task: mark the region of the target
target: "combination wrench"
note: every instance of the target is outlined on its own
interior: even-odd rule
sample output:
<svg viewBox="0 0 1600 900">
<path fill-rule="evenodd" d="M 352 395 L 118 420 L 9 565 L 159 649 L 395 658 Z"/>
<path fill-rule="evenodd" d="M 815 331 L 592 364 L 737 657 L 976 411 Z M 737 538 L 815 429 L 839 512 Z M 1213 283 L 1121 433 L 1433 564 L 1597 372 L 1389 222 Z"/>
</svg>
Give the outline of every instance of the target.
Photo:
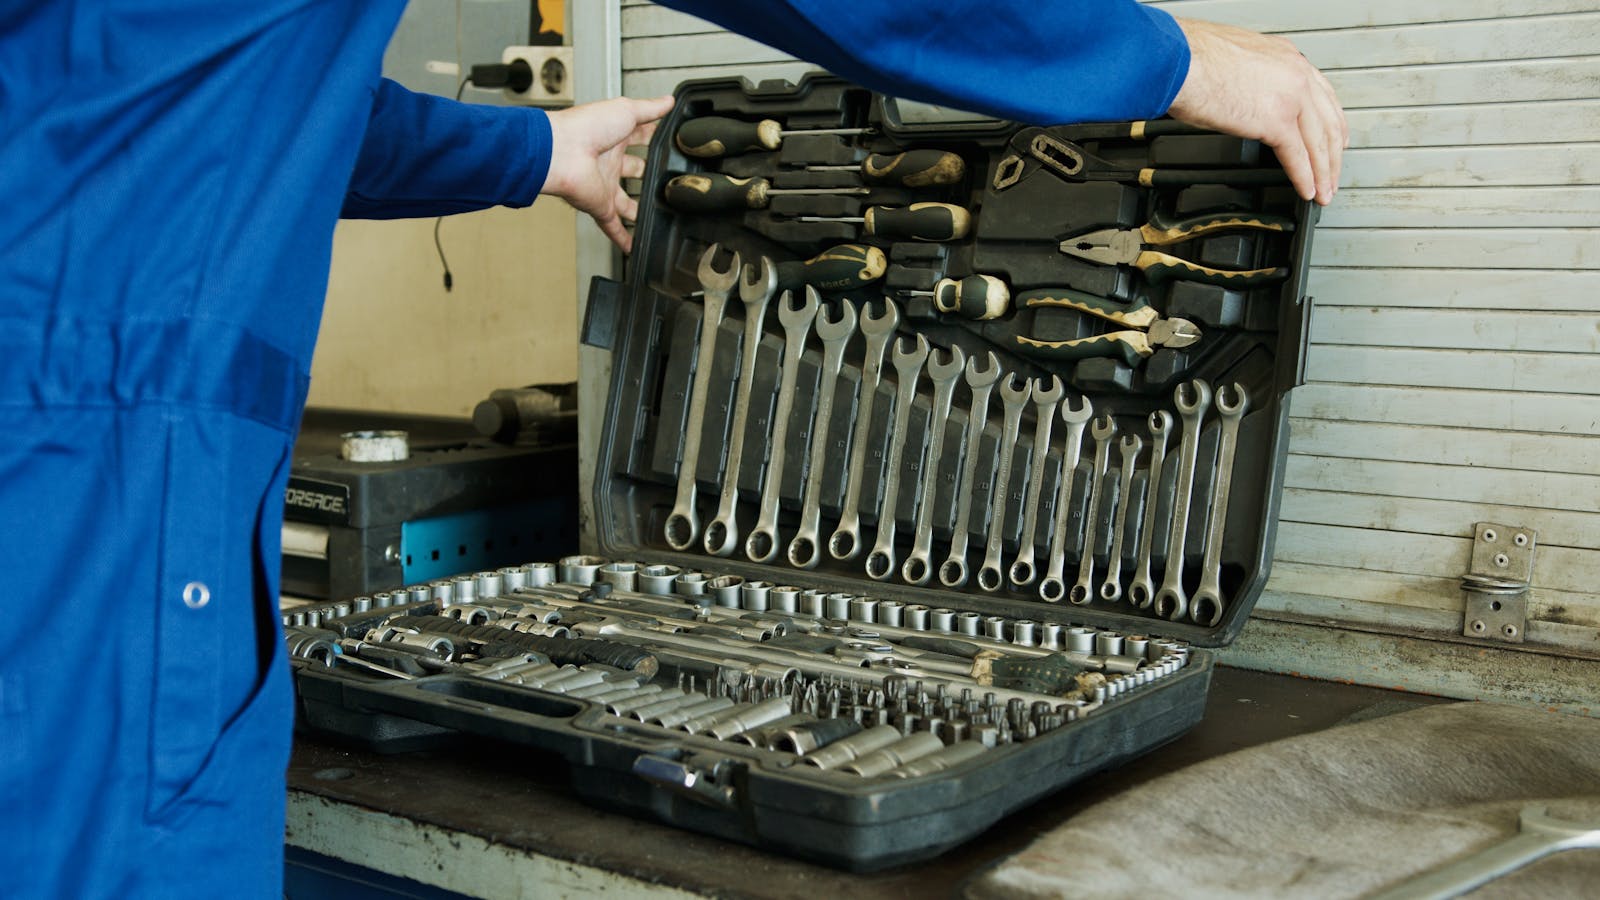
<svg viewBox="0 0 1600 900">
<path fill-rule="evenodd" d="M 875 580 L 885 580 L 893 573 L 895 565 L 894 545 L 901 466 L 908 434 L 911 409 L 916 396 L 916 386 L 923 366 L 929 355 L 930 346 L 925 336 L 917 335 L 910 351 L 903 350 L 904 341 L 896 341 L 892 356 L 898 382 L 895 412 L 882 501 L 878 516 L 876 542 L 866 561 L 866 573 Z"/>
<path fill-rule="evenodd" d="M 738 542 L 736 518 L 738 482 L 751 395 L 765 315 L 778 283 L 776 270 L 770 258 L 762 256 L 757 264 L 746 266 L 739 284 L 739 296 L 744 308 L 745 326 L 741 348 L 741 368 L 732 419 L 731 432 L 717 515 L 705 530 L 703 544 L 706 553 L 716 556 L 729 556 Z"/>
<path fill-rule="evenodd" d="M 1127 520 L 1131 503 L 1132 482 L 1137 458 L 1142 450 L 1143 440 L 1134 434 L 1128 434 L 1123 437 L 1119 445 L 1121 463 L 1120 498 L 1114 522 L 1107 569 L 1100 590 L 1100 597 L 1107 602 L 1115 602 L 1122 597 L 1121 572 Z"/>
<path fill-rule="evenodd" d="M 1019 552 L 1009 571 L 1012 583 L 1018 587 L 1025 587 L 1033 583 L 1037 575 L 1035 563 L 1038 509 L 1054 419 L 1065 390 L 1058 376 L 1052 376 L 1048 389 L 1042 380 L 1035 381 L 1031 392 L 1036 411 L 1036 419 L 1030 475 L 1023 513 L 1023 525 Z"/>
<path fill-rule="evenodd" d="M 704 293 L 704 304 L 696 362 L 674 507 L 665 523 L 665 539 L 674 550 L 688 550 L 699 533 L 699 521 L 696 508 L 697 486 L 696 476 L 716 339 L 727 301 L 741 274 L 741 262 L 737 252 L 732 253 L 732 266 L 726 271 L 717 271 L 712 265 L 721 245 L 714 244 L 706 250 L 699 263 L 697 276 Z"/>
<path fill-rule="evenodd" d="M 1184 558 L 1187 526 L 1191 505 L 1200 434 L 1204 416 L 1211 403 L 1212 393 L 1210 386 L 1204 380 L 1196 379 L 1179 385 L 1175 390 L 1174 401 L 1183 423 L 1183 432 L 1179 448 L 1179 464 L 1162 586 L 1155 596 L 1154 609 L 1156 615 L 1176 621 L 1182 618 L 1187 611 L 1188 601 L 1183 582 Z"/>
<path fill-rule="evenodd" d="M 778 304 L 779 319 L 785 330 L 785 347 L 769 455 L 757 523 L 746 539 L 745 551 L 748 558 L 759 563 L 769 562 L 778 552 L 777 528 L 782 474 L 787 445 L 788 422 L 798 377 L 798 371 L 807 337 L 820 305 L 820 299 L 814 291 L 804 291 L 804 303 L 794 308 L 792 292 L 784 292 Z"/>
<path fill-rule="evenodd" d="M 1249 396 L 1241 384 L 1233 383 L 1230 387 L 1220 386 L 1215 390 L 1214 403 L 1221 421 L 1221 434 L 1210 510 L 1205 533 L 1205 546 L 1201 582 L 1190 604 L 1190 616 L 1197 623 L 1211 628 L 1220 622 L 1224 608 L 1220 592 L 1221 552 L 1231 490 L 1231 482 L 1240 422 L 1248 406 Z"/>
<path fill-rule="evenodd" d="M 1152 443 L 1152 452 L 1148 473 L 1145 508 L 1136 555 L 1136 574 L 1128 590 L 1129 601 L 1135 608 L 1146 609 L 1152 604 L 1156 590 L 1151 573 L 1154 548 L 1155 521 L 1159 499 L 1158 491 L 1166 456 L 1168 439 L 1173 423 L 1173 416 L 1164 410 L 1158 410 L 1148 415 L 1148 427 Z"/>
<path fill-rule="evenodd" d="M 1062 407 L 1060 414 L 1063 421 L 1068 427 L 1068 435 L 1063 448 L 1063 462 L 1061 479 L 1058 485 L 1052 536 L 1046 576 L 1040 581 L 1039 596 L 1047 602 L 1056 603 L 1065 597 L 1064 573 L 1069 507 L 1075 476 L 1081 457 L 1081 446 L 1086 425 L 1093 416 L 1093 406 L 1085 396 L 1081 405 L 1076 407 L 1070 404 Z"/>
<path fill-rule="evenodd" d="M 872 316 L 870 305 L 864 305 L 859 315 L 859 328 L 865 340 L 865 356 L 860 387 L 860 400 L 853 430 L 845 496 L 839 524 L 829 540 L 829 554 L 838 561 L 854 559 L 861 549 L 859 506 L 874 410 L 886 349 L 900 321 L 900 310 L 891 299 L 884 297 L 885 311 L 881 316 Z"/>
<path fill-rule="evenodd" d="M 999 389 L 1004 409 L 1004 419 L 999 448 L 996 482 L 991 498 L 992 506 L 985 559 L 978 573 L 979 588 L 989 592 L 998 591 L 1003 585 L 1002 559 L 1003 526 L 1015 447 L 1019 436 L 1021 416 L 1032 394 L 1032 382 L 1012 372 L 1000 385 Z"/>
<path fill-rule="evenodd" d="M 813 327 L 824 346 L 823 370 L 814 422 L 811 431 L 811 445 L 802 506 L 801 521 L 798 531 L 788 546 L 787 556 L 791 565 L 800 568 L 815 568 L 821 557 L 819 530 L 822 475 L 827 457 L 828 443 L 835 393 L 845 350 L 856 329 L 858 313 L 848 302 L 841 301 L 839 318 L 831 320 L 826 309 L 819 312 Z M 817 289 L 807 284 L 807 295 L 814 295 Z"/>
<path fill-rule="evenodd" d="M 915 521 L 913 550 L 902 566 L 901 575 L 906 582 L 916 585 L 924 585 L 931 576 L 932 517 L 945 436 L 945 424 L 948 419 L 955 387 L 965 369 L 966 357 L 959 347 L 952 346 L 946 355 L 946 361 L 941 363 L 938 352 L 931 353 L 926 364 L 928 375 L 934 386 L 934 397 L 929 423 L 931 433 L 921 487 L 921 497 Z"/>
<path fill-rule="evenodd" d="M 987 368 L 979 368 L 979 358 L 975 356 L 968 360 L 965 377 L 971 396 L 963 448 L 964 457 L 958 481 L 955 486 L 957 512 L 950 552 L 939 571 L 939 580 L 944 586 L 952 588 L 964 586 L 968 579 L 967 553 L 972 499 L 977 487 L 974 483 L 982 435 L 987 424 L 989 403 L 993 385 L 1001 376 L 998 358 L 991 351 L 987 356 Z"/>
<path fill-rule="evenodd" d="M 1087 604 L 1094 598 L 1091 583 L 1093 579 L 1096 524 L 1100 516 L 1100 509 L 1105 501 L 1104 483 L 1109 465 L 1110 444 L 1117 431 L 1116 422 L 1108 410 L 1104 415 L 1094 420 L 1089 430 L 1096 444 L 1090 477 L 1089 501 L 1085 520 L 1084 539 L 1077 582 L 1070 588 L 1069 601 L 1077 605 Z"/>
</svg>

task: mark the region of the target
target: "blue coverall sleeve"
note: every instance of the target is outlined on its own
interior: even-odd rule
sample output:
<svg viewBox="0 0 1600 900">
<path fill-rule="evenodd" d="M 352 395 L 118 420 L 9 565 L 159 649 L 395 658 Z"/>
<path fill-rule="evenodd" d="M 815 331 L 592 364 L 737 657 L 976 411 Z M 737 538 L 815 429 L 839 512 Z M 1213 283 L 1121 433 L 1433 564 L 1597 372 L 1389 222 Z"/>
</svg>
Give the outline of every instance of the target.
<svg viewBox="0 0 1600 900">
<path fill-rule="evenodd" d="M 1190 58 L 1187 41 L 1171 15 L 1133 0 L 952 0 L 914 4 L 884 0 L 659 0 L 666 5 L 703 17 L 867 86 L 895 95 L 1035 124 L 1150 118 L 1166 112 L 1186 77 Z"/>
<path fill-rule="evenodd" d="M 467 104 L 432 95 L 416 93 L 384 78 L 377 86 L 356 165 L 349 182 L 341 214 L 345 218 L 389 219 L 446 215 L 501 205 L 524 208 L 536 199 L 548 172 L 552 145 L 549 119 L 542 110 Z"/>
</svg>

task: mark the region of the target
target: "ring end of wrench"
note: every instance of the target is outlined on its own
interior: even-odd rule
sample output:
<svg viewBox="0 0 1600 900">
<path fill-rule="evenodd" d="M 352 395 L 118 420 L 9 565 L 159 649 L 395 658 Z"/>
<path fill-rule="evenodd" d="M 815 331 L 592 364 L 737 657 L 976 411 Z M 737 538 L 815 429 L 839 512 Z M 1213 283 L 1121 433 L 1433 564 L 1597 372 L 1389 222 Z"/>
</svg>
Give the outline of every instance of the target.
<svg viewBox="0 0 1600 900">
<path fill-rule="evenodd" d="M 964 559 L 958 558 L 950 558 L 940 565 L 938 576 L 941 584 L 947 588 L 957 588 L 965 586 L 969 577 L 968 567 Z"/>
<path fill-rule="evenodd" d="M 688 550 L 692 545 L 699 530 L 699 523 L 692 511 L 688 513 L 676 512 L 670 514 L 665 524 L 664 535 L 667 542 L 674 550 L 682 551 Z"/>
<path fill-rule="evenodd" d="M 754 562 L 763 563 L 771 561 L 776 555 L 778 547 L 777 537 L 773 532 L 765 528 L 759 527 L 747 536 L 745 543 L 745 552 L 748 559 Z"/>
<path fill-rule="evenodd" d="M 1004 573 L 997 566 L 985 565 L 979 569 L 977 576 L 978 585 L 984 591 L 993 593 L 1000 590 L 1003 586 Z"/>
<path fill-rule="evenodd" d="M 1094 594 L 1088 582 L 1084 581 L 1080 581 L 1071 587 L 1068 596 L 1069 602 L 1074 605 L 1087 605 L 1093 600 Z"/>
<path fill-rule="evenodd" d="M 925 556 L 914 555 L 905 560 L 901 568 L 901 576 L 907 583 L 918 586 L 925 585 L 929 580 L 933 572 L 929 559 Z"/>
<path fill-rule="evenodd" d="M 1044 578 L 1040 583 L 1038 591 L 1040 599 L 1048 603 L 1058 603 L 1065 597 L 1066 591 L 1065 583 L 1060 577 L 1051 575 Z"/>
<path fill-rule="evenodd" d="M 1011 566 L 1009 573 L 1012 584 L 1018 587 L 1026 587 L 1032 584 L 1037 574 L 1034 566 L 1029 560 L 1018 559 Z"/>
<path fill-rule="evenodd" d="M 1099 595 L 1102 600 L 1108 602 L 1115 602 L 1121 599 L 1123 595 L 1123 591 L 1119 582 L 1111 580 L 1104 581 L 1100 588 Z"/>
<path fill-rule="evenodd" d="M 857 531 L 853 529 L 840 528 L 831 535 L 828 546 L 830 555 L 834 560 L 845 561 L 854 559 L 860 553 L 861 545 Z"/>
<path fill-rule="evenodd" d="M 726 557 L 732 554 L 737 543 L 732 522 L 719 518 L 708 524 L 702 537 L 702 544 L 705 551 L 709 556 Z"/>
<path fill-rule="evenodd" d="M 820 561 L 820 548 L 818 540 L 812 535 L 800 534 L 793 538 L 787 548 L 787 557 L 791 565 L 796 568 L 809 569 L 815 568 Z"/>
<path fill-rule="evenodd" d="M 865 565 L 866 574 L 874 580 L 883 581 L 889 578 L 893 573 L 895 565 L 895 558 L 892 551 L 880 549 L 875 549 L 868 555 Z"/>
</svg>

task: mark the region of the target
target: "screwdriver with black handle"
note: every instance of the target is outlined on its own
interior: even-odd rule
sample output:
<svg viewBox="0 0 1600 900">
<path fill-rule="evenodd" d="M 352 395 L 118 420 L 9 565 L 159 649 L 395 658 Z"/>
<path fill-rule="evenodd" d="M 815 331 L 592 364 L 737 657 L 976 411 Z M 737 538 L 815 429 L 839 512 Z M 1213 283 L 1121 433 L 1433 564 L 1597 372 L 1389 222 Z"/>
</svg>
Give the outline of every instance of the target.
<svg viewBox="0 0 1600 900">
<path fill-rule="evenodd" d="M 830 248 L 807 260 L 795 260 L 778 263 L 775 268 L 777 283 L 776 290 L 800 290 L 809 285 L 821 291 L 835 292 L 852 290 L 867 286 L 883 276 L 887 267 L 886 254 L 879 248 L 862 244 L 841 244 Z M 700 296 L 704 291 L 693 291 L 688 296 Z"/>
<path fill-rule="evenodd" d="M 1010 297 L 1009 287 L 1000 277 L 984 274 L 973 274 L 960 279 L 946 277 L 938 280 L 931 291 L 913 290 L 902 291 L 907 295 L 932 297 L 939 311 L 977 320 L 987 320 L 997 318 L 1009 309 Z"/>
<path fill-rule="evenodd" d="M 862 216 L 797 216 L 799 222 L 837 222 L 861 224 L 866 235 L 891 240 L 912 240 L 930 242 L 941 242 L 959 240 L 967 236 L 971 228 L 971 214 L 966 208 L 946 203 L 922 202 L 903 207 L 868 207 Z"/>
<path fill-rule="evenodd" d="M 681 212 L 694 213 L 711 213 L 747 209 L 762 209 L 768 205 L 770 197 L 778 195 L 862 195 L 870 193 L 866 187 L 850 188 L 773 189 L 769 180 L 762 178 L 739 178 L 713 173 L 693 173 L 674 177 L 665 184 L 663 195 L 668 205 Z"/>
<path fill-rule="evenodd" d="M 703 116 L 686 121 L 675 134 L 675 144 L 680 151 L 689 156 L 699 158 L 713 158 L 761 150 L 778 150 L 784 136 L 795 134 L 829 134 L 852 135 L 874 133 L 873 129 L 862 128 L 784 129 L 777 121 L 769 119 L 752 122 L 717 116 Z"/>
<path fill-rule="evenodd" d="M 858 171 L 868 182 L 914 187 L 941 185 L 958 183 L 965 176 L 966 168 L 964 160 L 954 152 L 924 149 L 907 151 L 891 155 L 873 153 L 858 165 L 811 165 L 806 167 L 806 171 Z"/>
</svg>

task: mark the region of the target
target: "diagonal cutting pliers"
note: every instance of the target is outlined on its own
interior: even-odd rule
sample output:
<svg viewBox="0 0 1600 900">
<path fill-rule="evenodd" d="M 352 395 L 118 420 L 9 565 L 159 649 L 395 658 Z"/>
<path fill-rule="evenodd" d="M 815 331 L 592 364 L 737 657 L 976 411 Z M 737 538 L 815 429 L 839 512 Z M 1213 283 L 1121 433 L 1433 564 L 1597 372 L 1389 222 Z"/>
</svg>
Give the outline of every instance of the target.
<svg viewBox="0 0 1600 900">
<path fill-rule="evenodd" d="M 1017 309 L 1054 307 L 1071 309 L 1123 326 L 1122 330 L 1066 341 L 1047 341 L 1025 336 L 1017 336 L 1018 352 L 1031 357 L 1058 360 L 1073 360 L 1105 356 L 1120 357 L 1131 366 L 1152 354 L 1157 347 L 1183 348 L 1192 345 L 1201 338 L 1200 328 L 1185 318 L 1165 318 L 1142 299 L 1126 303 L 1086 293 L 1064 289 L 1042 289 L 1019 293 L 1014 300 Z"/>
</svg>

